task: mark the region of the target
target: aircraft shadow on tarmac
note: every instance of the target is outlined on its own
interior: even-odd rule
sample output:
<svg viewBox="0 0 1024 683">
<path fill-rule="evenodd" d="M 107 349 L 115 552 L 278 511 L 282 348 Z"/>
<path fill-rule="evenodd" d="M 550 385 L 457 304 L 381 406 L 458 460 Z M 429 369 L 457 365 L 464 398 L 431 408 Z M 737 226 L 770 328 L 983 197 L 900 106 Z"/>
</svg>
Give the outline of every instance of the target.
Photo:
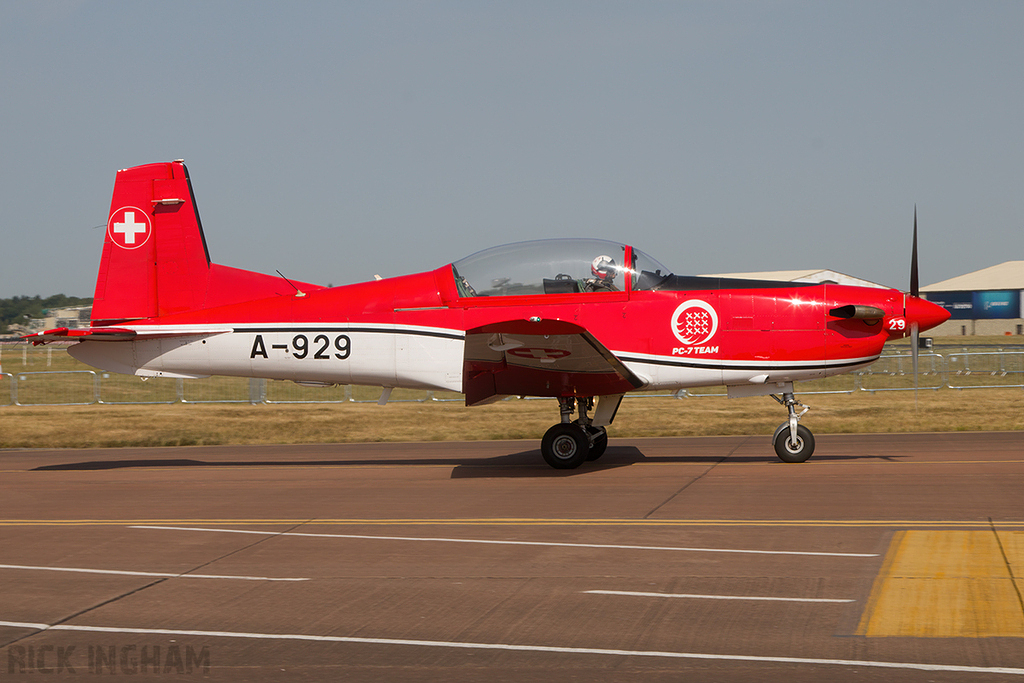
<svg viewBox="0 0 1024 683">
<path fill-rule="evenodd" d="M 726 461 L 737 463 L 763 463 L 771 465 L 786 465 L 769 452 L 762 455 L 687 455 L 647 457 L 639 448 L 632 446 L 609 447 L 599 461 L 585 463 L 577 469 L 565 470 L 555 470 L 544 464 L 538 450 L 523 451 L 518 453 L 486 459 L 474 459 L 454 467 L 451 478 L 504 478 L 527 477 L 558 477 L 584 475 L 589 473 L 625 467 L 639 463 L 672 463 L 712 465 Z M 901 460 L 887 455 L 826 455 L 814 456 L 814 460 L 820 461 L 887 460 Z"/>
<path fill-rule="evenodd" d="M 609 447 L 600 461 L 586 463 L 577 469 L 563 470 L 552 469 L 544 463 L 538 449 L 487 458 L 461 457 L 396 457 L 350 459 L 282 460 L 234 460 L 148 459 L 98 460 L 38 466 L 31 471 L 95 471 L 140 468 L 310 467 L 421 466 L 453 466 L 451 478 L 508 478 L 531 477 L 538 478 L 576 476 L 643 463 L 667 463 L 714 464 L 725 461 L 785 465 L 768 453 L 761 455 L 687 455 L 648 457 L 636 446 Z M 885 460 L 897 460 L 891 456 L 863 454 L 855 455 L 832 455 L 823 454 L 814 456 L 814 461 Z"/>
<path fill-rule="evenodd" d="M 601 463 L 589 463 L 575 470 L 555 470 L 543 463 L 539 449 L 487 458 L 459 457 L 419 457 L 397 458 L 290 460 L 226 460 L 208 461 L 192 459 L 144 459 L 102 460 L 55 464 L 36 467 L 31 471 L 94 471 L 141 468 L 174 468 L 317 467 L 416 466 L 453 466 L 452 478 L 491 477 L 554 477 L 580 475 L 592 471 L 627 466 L 647 459 L 636 447 L 609 448 Z"/>
</svg>

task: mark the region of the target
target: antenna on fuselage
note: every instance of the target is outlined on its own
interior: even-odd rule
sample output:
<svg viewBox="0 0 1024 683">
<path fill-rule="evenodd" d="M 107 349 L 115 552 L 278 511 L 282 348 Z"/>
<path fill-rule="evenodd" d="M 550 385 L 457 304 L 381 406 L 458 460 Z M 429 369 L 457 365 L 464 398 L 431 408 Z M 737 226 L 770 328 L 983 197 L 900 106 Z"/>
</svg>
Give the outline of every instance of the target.
<svg viewBox="0 0 1024 683">
<path fill-rule="evenodd" d="M 299 288 L 286 277 L 282 274 L 280 270 L 276 270 L 279 276 L 283 279 L 296 290 L 295 297 L 305 297 L 306 293 L 302 292 Z"/>
</svg>

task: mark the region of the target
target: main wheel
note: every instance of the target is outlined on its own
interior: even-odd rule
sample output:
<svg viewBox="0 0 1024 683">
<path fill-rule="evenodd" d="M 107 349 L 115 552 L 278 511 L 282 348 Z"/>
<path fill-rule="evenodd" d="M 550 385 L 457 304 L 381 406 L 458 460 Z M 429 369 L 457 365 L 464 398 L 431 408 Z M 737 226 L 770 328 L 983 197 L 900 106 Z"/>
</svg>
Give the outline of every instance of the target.
<svg viewBox="0 0 1024 683">
<path fill-rule="evenodd" d="M 815 442 L 812 432 L 802 425 L 798 425 L 796 443 L 791 443 L 789 422 L 782 424 L 776 431 L 773 438 L 774 448 L 778 456 L 783 462 L 792 463 L 804 462 L 810 458 L 815 448 Z"/>
<path fill-rule="evenodd" d="M 586 461 L 592 461 L 596 460 L 602 456 L 607 448 L 608 441 L 607 430 L 603 427 L 588 426 L 586 429 L 588 434 L 592 439 Z"/>
<path fill-rule="evenodd" d="M 588 457 L 590 450 L 590 440 L 578 424 L 568 423 L 561 423 L 553 426 L 547 431 L 542 440 L 541 451 L 546 462 L 552 467 L 558 469 L 573 469 L 582 464 Z"/>
</svg>

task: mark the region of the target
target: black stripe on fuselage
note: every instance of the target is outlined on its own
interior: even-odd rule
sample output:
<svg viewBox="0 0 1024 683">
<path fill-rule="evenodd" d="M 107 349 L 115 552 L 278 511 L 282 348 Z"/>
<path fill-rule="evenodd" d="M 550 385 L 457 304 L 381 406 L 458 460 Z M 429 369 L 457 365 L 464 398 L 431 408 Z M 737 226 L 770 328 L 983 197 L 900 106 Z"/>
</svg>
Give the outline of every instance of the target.
<svg viewBox="0 0 1024 683">
<path fill-rule="evenodd" d="M 657 365 L 661 366 L 716 370 L 763 371 L 777 372 L 790 370 L 794 371 L 817 370 L 838 369 L 863 365 L 876 361 L 878 357 L 841 363 L 827 364 L 823 361 L 819 363 L 810 362 L 806 365 L 785 365 L 781 366 L 768 363 L 763 365 L 742 365 L 723 363 L 697 363 L 682 361 L 642 358 L 626 356 L 619 356 L 620 360 L 626 362 Z"/>
<path fill-rule="evenodd" d="M 412 329 L 395 328 L 359 327 L 345 327 L 326 326 L 322 327 L 233 327 L 233 333 L 301 333 L 308 334 L 317 332 L 334 333 L 353 333 L 360 332 L 432 337 L 456 340 L 464 340 L 464 334 Z"/>
</svg>

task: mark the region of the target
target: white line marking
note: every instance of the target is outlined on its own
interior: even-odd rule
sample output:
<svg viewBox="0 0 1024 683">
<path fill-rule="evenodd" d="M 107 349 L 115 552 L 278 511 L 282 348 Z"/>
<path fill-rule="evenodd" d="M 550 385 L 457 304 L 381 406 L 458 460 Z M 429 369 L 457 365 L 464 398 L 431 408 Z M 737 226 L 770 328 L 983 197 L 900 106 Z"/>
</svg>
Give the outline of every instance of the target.
<svg viewBox="0 0 1024 683">
<path fill-rule="evenodd" d="M 410 537 L 293 532 L 282 532 L 211 528 L 133 525 L 128 528 L 138 529 L 194 531 L 282 536 L 407 541 L 534 546 L 642 550 L 677 551 L 696 552 L 810 556 L 851 557 L 866 558 L 879 556 L 875 554 L 787 551 L 683 547 L 595 544 L 556 542 L 497 540 L 420 537 Z"/>
<path fill-rule="evenodd" d="M 0 621 L 0 626 L 41 630 L 47 630 L 53 628 L 53 627 L 47 624 L 24 622 L 18 622 Z"/>
<path fill-rule="evenodd" d="M 466 642 L 291 634 L 254 633 L 240 632 L 91 626 L 62 624 L 54 625 L 0 621 L 0 626 L 34 629 L 107 633 L 126 633 L 148 635 L 164 635 L 328 642 L 381 645 L 400 645 L 457 649 L 604 655 L 770 663 L 827 665 L 973 673 L 994 673 L 1024 675 L 1024 668 L 988 667 L 863 660 L 695 653 L 664 651 L 630 650 Z"/>
<path fill-rule="evenodd" d="M 9 569 L 53 571 L 122 575 L 179 578 L 231 579 L 236 580 L 273 581 L 307 581 L 309 578 L 278 578 L 251 576 L 215 575 L 184 573 L 184 574 L 149 572 L 137 571 L 55 567 L 18 565 L 0 564 L 0 569 Z"/>
<path fill-rule="evenodd" d="M 706 595 L 698 594 L 675 594 L 651 592 L 639 592 L 604 590 L 589 590 L 581 592 L 588 594 L 593 594 L 627 596 L 644 597 L 676 598 L 731 600 L 775 601 L 817 603 L 851 603 L 856 601 L 851 599 L 792 598 L 784 597 L 749 596 Z"/>
</svg>

